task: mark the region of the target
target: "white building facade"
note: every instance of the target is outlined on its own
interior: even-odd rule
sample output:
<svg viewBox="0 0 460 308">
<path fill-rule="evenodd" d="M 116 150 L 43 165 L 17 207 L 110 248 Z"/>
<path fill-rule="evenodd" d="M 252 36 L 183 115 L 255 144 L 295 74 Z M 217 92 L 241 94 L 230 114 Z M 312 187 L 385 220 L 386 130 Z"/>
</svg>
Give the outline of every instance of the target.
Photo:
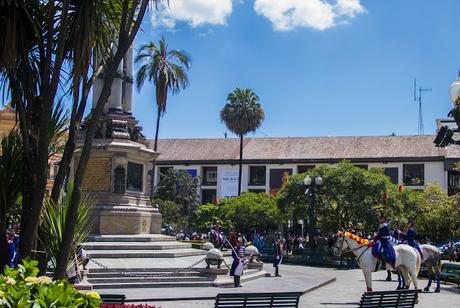
<svg viewBox="0 0 460 308">
<path fill-rule="evenodd" d="M 424 136 L 324 137 L 276 138 L 249 138 L 245 140 L 243 150 L 242 191 L 276 193 L 282 186 L 283 178 L 289 175 L 305 172 L 322 164 L 334 165 L 343 160 L 347 160 L 357 166 L 365 169 L 382 168 L 394 183 L 415 189 L 423 189 L 427 184 L 436 182 L 446 191 L 452 194 L 460 192 L 460 170 L 456 168 L 460 159 L 460 149 L 453 149 L 436 148 L 433 143 L 434 136 Z M 199 178 L 201 183 L 200 194 L 202 203 L 214 202 L 218 199 L 237 195 L 238 177 L 239 139 L 165 139 L 159 141 L 159 152 L 161 153 L 156 162 L 155 178 L 157 185 L 161 175 L 169 168 L 185 170 L 190 174 Z"/>
</svg>

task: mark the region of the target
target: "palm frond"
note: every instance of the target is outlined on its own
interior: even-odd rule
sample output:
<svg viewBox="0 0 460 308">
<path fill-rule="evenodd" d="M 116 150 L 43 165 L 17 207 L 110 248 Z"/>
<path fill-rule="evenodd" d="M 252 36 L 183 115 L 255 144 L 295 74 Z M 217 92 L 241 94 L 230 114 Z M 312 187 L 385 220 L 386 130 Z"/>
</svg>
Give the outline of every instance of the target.
<svg viewBox="0 0 460 308">
<path fill-rule="evenodd" d="M 239 136 L 243 136 L 250 132 L 254 131 L 260 127 L 265 117 L 262 107 L 259 101 L 259 97 L 250 89 L 245 89 L 237 88 L 227 96 L 227 103 L 221 111 L 220 115 L 221 121 L 225 123 L 228 129 Z"/>
</svg>

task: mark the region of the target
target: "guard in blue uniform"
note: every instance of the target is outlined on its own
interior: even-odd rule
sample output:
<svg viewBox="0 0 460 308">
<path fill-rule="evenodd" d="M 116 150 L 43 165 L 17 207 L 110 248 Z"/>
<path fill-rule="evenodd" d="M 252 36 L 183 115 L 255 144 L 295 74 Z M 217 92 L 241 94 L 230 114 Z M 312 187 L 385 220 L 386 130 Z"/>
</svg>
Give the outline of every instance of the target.
<svg viewBox="0 0 460 308">
<path fill-rule="evenodd" d="M 407 231 L 403 242 L 410 246 L 415 248 L 419 252 L 422 257 L 423 258 L 421 250 L 419 245 L 417 241 L 416 240 L 417 235 L 416 231 L 414 227 L 414 224 L 412 219 L 410 219 L 408 223 L 408 229 Z"/>
<path fill-rule="evenodd" d="M 275 269 L 275 275 L 276 277 L 280 277 L 281 276 L 279 273 L 279 265 L 281 264 L 282 258 L 282 251 L 280 242 L 279 238 L 278 238 L 274 240 L 273 246 L 274 250 L 273 261 L 273 266 Z"/>
<path fill-rule="evenodd" d="M 244 262 L 245 252 L 245 247 L 242 246 L 242 241 L 238 238 L 236 246 L 233 247 L 232 252 L 233 262 L 231 266 L 230 272 L 230 276 L 234 276 L 234 287 L 241 287 L 240 280 L 242 273 L 237 273 L 236 270 L 240 263 Z"/>
<path fill-rule="evenodd" d="M 378 230 L 377 235 L 374 239 L 373 252 L 374 256 L 378 256 L 385 262 L 391 264 L 393 268 L 395 264 L 395 253 L 393 247 L 389 244 L 390 229 L 388 224 L 384 216 L 381 216 L 379 220 L 380 225 Z"/>
</svg>

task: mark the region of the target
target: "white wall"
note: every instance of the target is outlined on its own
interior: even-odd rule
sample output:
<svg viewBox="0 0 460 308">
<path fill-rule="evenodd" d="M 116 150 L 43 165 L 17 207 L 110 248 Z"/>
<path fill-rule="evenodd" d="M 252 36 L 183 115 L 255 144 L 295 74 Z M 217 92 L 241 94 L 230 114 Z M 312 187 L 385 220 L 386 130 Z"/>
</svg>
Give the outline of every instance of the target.
<svg viewBox="0 0 460 308">
<path fill-rule="evenodd" d="M 301 164 L 255 164 L 243 165 L 242 176 L 242 191 L 244 192 L 250 189 L 264 189 L 268 194 L 270 187 L 270 169 L 292 169 L 294 174 L 298 174 L 297 165 L 315 165 L 313 164 Z M 398 167 L 398 184 L 403 184 L 403 164 L 424 164 L 424 181 L 425 185 L 435 182 L 439 183 L 443 190 L 447 191 L 447 172 L 444 171 L 444 162 L 440 161 L 441 162 L 402 162 L 380 163 L 370 163 L 362 162 L 353 164 L 368 165 L 368 168 L 385 168 Z M 211 164 L 207 165 L 178 165 L 172 166 L 176 169 L 183 169 L 181 170 L 193 169 L 197 169 L 197 175 L 202 179 L 202 166 L 217 166 L 217 186 L 201 186 L 201 189 L 216 189 L 218 198 L 221 198 L 221 185 L 220 180 L 223 169 L 233 169 L 238 170 L 238 165 L 216 165 Z M 248 186 L 249 176 L 249 166 L 266 166 L 266 186 Z M 159 167 L 167 167 L 156 165 L 156 178 L 157 184 L 159 179 Z M 410 186 L 410 188 L 418 189 L 423 188 L 423 186 Z"/>
</svg>

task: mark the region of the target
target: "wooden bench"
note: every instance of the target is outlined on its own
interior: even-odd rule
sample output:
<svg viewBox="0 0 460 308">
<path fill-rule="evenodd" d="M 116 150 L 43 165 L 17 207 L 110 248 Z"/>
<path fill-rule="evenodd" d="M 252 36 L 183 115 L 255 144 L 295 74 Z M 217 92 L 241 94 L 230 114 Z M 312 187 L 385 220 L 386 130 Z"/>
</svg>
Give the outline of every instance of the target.
<svg viewBox="0 0 460 308">
<path fill-rule="evenodd" d="M 456 282 L 459 287 L 460 287 L 460 264 L 458 263 L 443 263 L 441 267 L 440 278 L 442 280 L 447 281 L 451 281 Z"/>
<path fill-rule="evenodd" d="M 297 308 L 299 303 L 299 297 L 304 293 L 300 292 L 285 292 L 281 293 L 221 293 L 217 295 L 214 308 L 246 308 L 244 307 L 270 308 L 274 307 Z"/>
<path fill-rule="evenodd" d="M 408 290 L 382 291 L 366 292 L 362 295 L 359 307 L 368 308 L 387 307 L 385 308 L 398 307 L 414 307 L 417 300 L 417 294 L 422 290 L 413 289 Z"/>
<path fill-rule="evenodd" d="M 126 296 L 122 294 L 100 294 L 102 304 L 125 304 Z"/>
</svg>

